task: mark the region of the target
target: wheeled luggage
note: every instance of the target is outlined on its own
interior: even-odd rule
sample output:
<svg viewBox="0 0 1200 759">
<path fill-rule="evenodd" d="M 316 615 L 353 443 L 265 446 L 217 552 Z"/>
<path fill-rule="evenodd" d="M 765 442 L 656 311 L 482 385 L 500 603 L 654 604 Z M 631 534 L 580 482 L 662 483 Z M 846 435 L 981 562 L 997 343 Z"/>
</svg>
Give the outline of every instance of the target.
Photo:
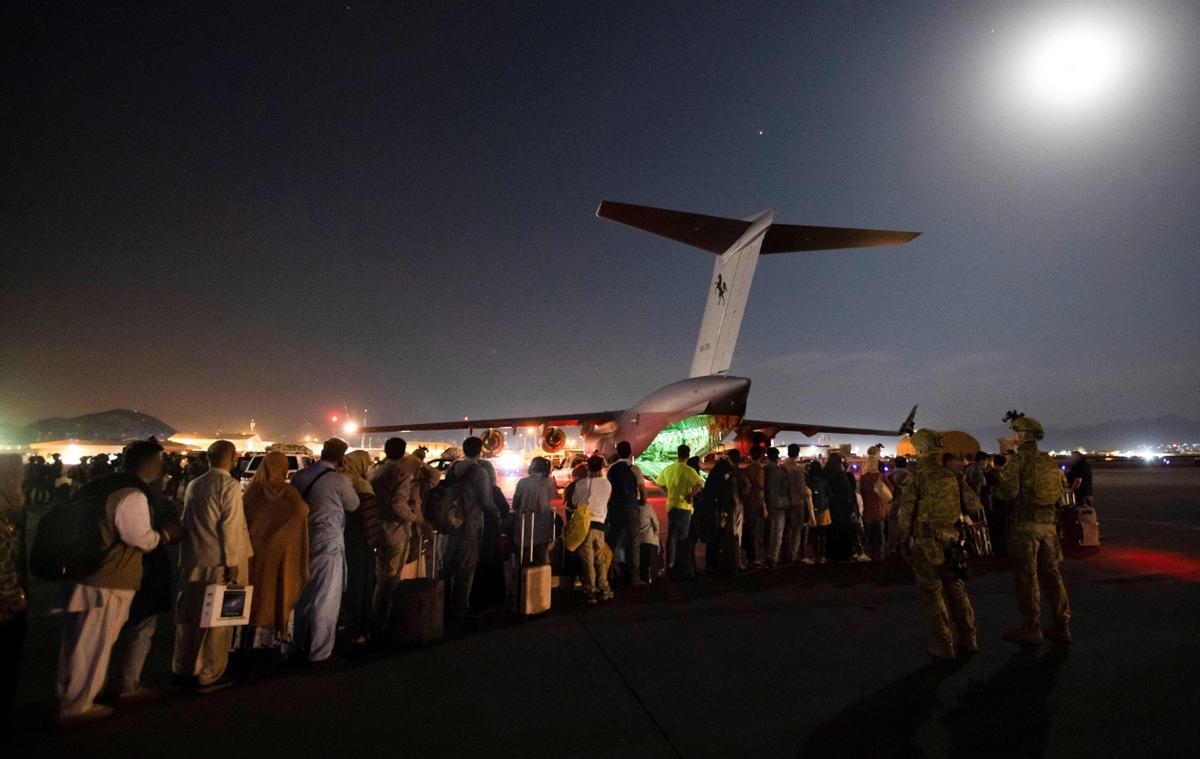
<svg viewBox="0 0 1200 759">
<path fill-rule="evenodd" d="M 985 512 L 980 512 L 970 525 L 965 525 L 966 547 L 970 555 L 976 557 L 990 556 L 993 552 L 990 531 Z"/>
<path fill-rule="evenodd" d="M 1100 546 L 1101 540 L 1098 517 L 1094 508 L 1090 506 L 1085 506 L 1077 508 L 1080 530 L 1080 546 L 1086 548 L 1095 548 Z"/>
<path fill-rule="evenodd" d="M 519 572 L 517 612 L 527 616 L 531 616 L 543 613 L 551 608 L 552 574 L 552 567 L 548 564 L 532 566 L 534 555 L 534 532 L 536 513 L 531 511 L 519 514 L 521 521 L 521 538 L 518 548 L 521 554 L 522 563 Z M 529 526 L 526 532 L 526 513 L 529 518 Z M 528 536 L 528 548 L 526 551 L 526 536 Z"/>
<path fill-rule="evenodd" d="M 1059 535 L 1064 552 L 1069 554 L 1092 553 L 1099 549 L 1101 539 L 1098 518 L 1095 508 L 1091 506 L 1065 507 L 1059 511 Z"/>
<path fill-rule="evenodd" d="M 400 581 L 393 593 L 391 611 L 387 627 L 387 636 L 395 646 L 416 646 L 427 645 L 442 637 L 444 630 L 445 598 L 445 585 L 442 580 L 428 577 Z M 417 565 L 421 574 L 429 574 L 423 558 L 423 540 L 418 555 Z M 435 537 L 433 566 L 437 566 L 437 542 Z"/>
</svg>

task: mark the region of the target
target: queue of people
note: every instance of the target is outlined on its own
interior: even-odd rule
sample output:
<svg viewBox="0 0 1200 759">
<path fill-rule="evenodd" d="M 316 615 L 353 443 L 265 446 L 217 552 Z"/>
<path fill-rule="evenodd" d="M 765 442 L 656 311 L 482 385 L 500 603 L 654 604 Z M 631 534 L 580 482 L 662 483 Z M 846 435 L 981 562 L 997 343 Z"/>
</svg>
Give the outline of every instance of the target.
<svg viewBox="0 0 1200 759">
<path fill-rule="evenodd" d="M 683 580 L 694 575 L 697 546 L 702 543 L 705 571 L 731 573 L 795 563 L 882 560 L 900 554 L 912 567 L 932 631 L 931 656 L 946 658 L 970 654 L 979 646 L 960 548 L 963 522 L 1005 515 L 1022 623 L 1003 637 L 1016 643 L 1070 642 L 1070 614 L 1052 516 L 1062 490 L 1061 474 L 1036 447 L 1041 425 L 1023 416 L 1012 423 L 1021 445 L 1005 460 L 979 453 L 961 466 L 944 455 L 937 432 L 919 429 L 911 439 L 920 454 L 914 470 L 903 457 L 885 464 L 873 447 L 859 473 L 838 453 L 806 463 L 797 444 L 785 450 L 765 447 L 726 451 L 704 476 L 686 444 L 653 481 L 666 496 L 667 522 L 665 536 L 646 495 L 649 481 L 622 440 L 612 462 L 595 455 L 575 467 L 564 495 L 565 521 L 552 508 L 556 492 L 548 459 L 535 457 L 508 504 L 477 436 L 464 440 L 460 458 L 445 471 L 445 486 L 454 485 L 460 524 L 448 534 L 436 532 L 424 503 L 443 478 L 399 438 L 388 439 L 380 462 L 335 437 L 325 442 L 318 460 L 289 478 L 285 454 L 267 453 L 244 492 L 234 472 L 237 453 L 230 441 L 216 441 L 205 453 L 206 470 L 192 469 L 178 509 L 170 497 L 163 451 L 154 440 L 131 443 L 120 456 L 120 469 L 87 482 L 77 496 L 97 499 L 103 548 L 94 572 L 63 583 L 63 624 L 56 689 L 59 719 L 67 724 L 111 715 L 113 702 L 155 696 L 140 677 L 160 615 L 174 610 L 173 687 L 206 695 L 234 684 L 230 658 L 321 666 L 337 660 L 336 647 L 348 652 L 385 642 L 396 590 L 405 579 L 432 575 L 445 581 L 447 616 L 465 620 L 500 608 L 515 591 L 505 566 L 558 564 L 559 574 L 587 605 L 610 601 L 619 585 L 642 586 L 666 575 Z M 26 614 L 24 539 L 25 472 L 17 455 L 0 457 L 0 627 L 6 683 L 14 683 Z M 208 627 L 201 618 L 206 594 L 213 584 L 254 586 L 249 623 L 241 627 Z M 571 552 L 560 539 L 563 527 L 586 506 L 587 525 Z M 1043 631 L 1039 620 L 1042 595 L 1052 608 L 1052 625 Z M 1090 473 L 1078 470 L 1072 489 L 1090 488 Z M 178 545 L 178 570 L 173 573 L 166 547 Z M 4 710 L 11 706 L 12 688 L 6 684 Z"/>
</svg>

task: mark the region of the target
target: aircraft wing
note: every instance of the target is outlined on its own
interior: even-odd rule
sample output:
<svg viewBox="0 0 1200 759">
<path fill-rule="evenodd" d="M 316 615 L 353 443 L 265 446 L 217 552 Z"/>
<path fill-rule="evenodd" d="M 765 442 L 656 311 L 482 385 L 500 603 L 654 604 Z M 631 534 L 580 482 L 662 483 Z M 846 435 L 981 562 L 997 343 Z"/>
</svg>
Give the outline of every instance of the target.
<svg viewBox="0 0 1200 759">
<path fill-rule="evenodd" d="M 576 426 L 584 424 L 601 424 L 612 421 L 619 412 L 610 411 L 578 414 L 514 417 L 485 419 L 464 419 L 442 422 L 433 422 L 406 424 L 394 424 L 363 427 L 359 432 L 368 433 L 411 431 L 456 430 L 523 427 L 549 425 L 556 426 Z"/>
<path fill-rule="evenodd" d="M 915 414 L 918 406 L 914 406 L 908 416 L 898 429 L 886 430 L 828 425 L 756 420 L 743 420 L 742 425 L 747 426 L 756 431 L 762 431 L 772 437 L 782 431 L 793 431 L 802 433 L 807 437 L 812 437 L 821 433 L 828 433 L 873 436 L 901 437 L 912 433 L 915 428 Z"/>
</svg>

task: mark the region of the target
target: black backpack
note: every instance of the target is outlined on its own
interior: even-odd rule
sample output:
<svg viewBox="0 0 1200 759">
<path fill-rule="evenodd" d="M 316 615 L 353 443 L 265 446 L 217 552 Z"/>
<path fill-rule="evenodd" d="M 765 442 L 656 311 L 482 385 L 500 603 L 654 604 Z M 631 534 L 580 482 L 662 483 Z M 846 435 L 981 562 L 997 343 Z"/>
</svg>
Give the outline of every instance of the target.
<svg viewBox="0 0 1200 759">
<path fill-rule="evenodd" d="M 132 474 L 122 472 L 105 477 L 87 484 L 68 502 L 57 505 L 39 519 L 30 554 L 30 569 L 36 577 L 47 581 L 77 580 L 87 577 L 99 569 L 106 549 L 101 532 L 108 497 L 118 490 L 132 486 L 145 491 L 145 485 Z"/>
<path fill-rule="evenodd" d="M 434 486 L 424 497 L 424 513 L 426 520 L 430 522 L 438 532 L 445 534 L 457 533 L 465 521 L 464 503 L 467 499 L 465 477 L 477 468 L 479 464 L 472 464 L 459 475 L 453 475 L 453 467 L 443 479 Z"/>
</svg>

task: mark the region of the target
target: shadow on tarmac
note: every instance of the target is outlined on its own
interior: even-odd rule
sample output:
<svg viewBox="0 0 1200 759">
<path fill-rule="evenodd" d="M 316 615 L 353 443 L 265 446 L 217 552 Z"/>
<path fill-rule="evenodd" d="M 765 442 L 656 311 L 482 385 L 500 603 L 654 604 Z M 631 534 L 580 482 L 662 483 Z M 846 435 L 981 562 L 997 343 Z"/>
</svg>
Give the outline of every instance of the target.
<svg viewBox="0 0 1200 759">
<path fill-rule="evenodd" d="M 832 718 L 818 726 L 798 753 L 798 757 L 852 757 L 856 759 L 875 756 L 924 757 L 924 753 L 914 742 L 915 735 L 941 705 L 936 693 L 942 684 L 960 670 L 966 662 L 932 662 L 889 684 L 844 709 Z"/>
<path fill-rule="evenodd" d="M 1037 757 L 1045 755 L 1053 711 L 1048 700 L 1058 680 L 1058 669 L 1068 659 L 1069 648 L 1053 646 L 1039 655 L 1038 649 L 1023 649 L 1014 654 L 997 673 L 984 682 L 970 684 L 967 692 L 953 709 L 947 711 L 942 720 L 951 733 L 951 754 L 955 756 L 1002 756 Z"/>
<path fill-rule="evenodd" d="M 967 693 L 940 718 L 950 733 L 950 755 L 958 757 L 1036 757 L 1045 755 L 1053 711 L 1048 700 L 1058 680 L 1058 669 L 1068 658 L 1068 649 L 1056 646 L 1040 654 L 1035 648 L 1018 651 L 990 679 L 970 683 Z M 916 734 L 941 706 L 937 692 L 944 682 L 962 669 L 963 662 L 933 662 L 855 702 L 818 727 L 798 753 L 798 757 L 861 757 L 877 756 L 922 757 L 927 755 L 914 741 Z"/>
</svg>

